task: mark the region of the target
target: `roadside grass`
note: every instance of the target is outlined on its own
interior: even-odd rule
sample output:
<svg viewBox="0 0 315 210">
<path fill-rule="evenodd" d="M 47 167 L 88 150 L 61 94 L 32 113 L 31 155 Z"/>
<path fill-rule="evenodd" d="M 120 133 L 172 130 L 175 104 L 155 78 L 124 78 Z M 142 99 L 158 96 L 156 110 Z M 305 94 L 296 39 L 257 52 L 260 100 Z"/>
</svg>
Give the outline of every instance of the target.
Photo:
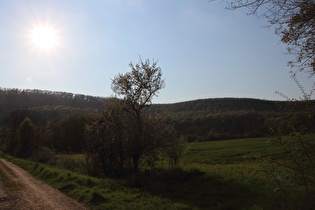
<svg viewBox="0 0 315 210">
<path fill-rule="evenodd" d="M 23 160 L 7 156 L 12 162 L 26 170 L 35 176 L 69 196 L 74 198 L 90 207 L 94 209 L 274 209 L 279 201 L 276 199 L 283 199 L 282 197 L 276 196 L 270 183 L 271 178 L 266 172 L 266 165 L 261 157 L 266 156 L 266 142 L 267 138 L 254 138 L 252 139 L 245 139 L 203 142 L 194 143 L 190 144 L 188 149 L 181 160 L 182 170 L 176 172 L 168 170 L 157 170 L 144 172 L 137 175 L 128 180 L 117 180 L 106 178 L 101 179 L 92 177 L 62 169 L 26 160 Z M 82 160 L 83 155 L 63 155 L 59 158 L 66 158 L 76 160 Z"/>
<path fill-rule="evenodd" d="M 64 169 L 67 169 L 73 172 L 74 172 L 87 175 L 86 161 L 85 160 L 84 154 L 60 154 L 56 155 L 56 160 L 54 165 Z"/>
<path fill-rule="evenodd" d="M 71 197 L 76 199 L 80 202 L 85 204 L 91 208 L 96 209 L 172 209 L 190 209 L 189 205 L 172 201 L 172 200 L 153 195 L 149 193 L 143 192 L 139 189 L 130 187 L 126 184 L 126 180 L 116 180 L 105 178 L 103 179 L 95 178 L 50 166 L 31 161 L 16 158 L 0 153 L 1 156 L 6 158 L 12 162 L 46 183 Z"/>
</svg>

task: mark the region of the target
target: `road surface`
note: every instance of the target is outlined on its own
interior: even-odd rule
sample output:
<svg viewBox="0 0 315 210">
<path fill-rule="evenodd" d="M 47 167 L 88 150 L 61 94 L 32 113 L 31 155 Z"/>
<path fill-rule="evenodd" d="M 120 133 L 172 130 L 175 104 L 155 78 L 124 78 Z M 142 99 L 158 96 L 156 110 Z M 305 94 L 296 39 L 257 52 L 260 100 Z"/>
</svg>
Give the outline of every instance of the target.
<svg viewBox="0 0 315 210">
<path fill-rule="evenodd" d="M 73 209 L 77 210 L 82 209 L 88 209 L 79 203 L 77 201 L 66 196 L 57 190 L 51 187 L 39 180 L 35 178 L 28 173 L 24 170 L 18 167 L 12 163 L 4 159 L 0 158 L 0 210 L 4 210 L 37 209 L 43 210 L 47 209 L 65 209 L 69 210 Z"/>
</svg>

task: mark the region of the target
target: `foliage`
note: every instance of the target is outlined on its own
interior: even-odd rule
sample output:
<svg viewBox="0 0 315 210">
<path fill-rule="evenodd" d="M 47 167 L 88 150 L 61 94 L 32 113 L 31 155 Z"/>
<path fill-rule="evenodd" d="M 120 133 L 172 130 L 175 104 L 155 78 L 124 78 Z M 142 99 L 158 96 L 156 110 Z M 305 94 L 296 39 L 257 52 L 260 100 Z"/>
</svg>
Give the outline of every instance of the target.
<svg viewBox="0 0 315 210">
<path fill-rule="evenodd" d="M 303 127 L 303 123 L 308 119 L 308 114 L 307 109 L 303 106 L 301 101 L 272 101 L 253 99 L 221 98 L 223 99 L 207 99 L 184 102 L 172 104 L 154 104 L 150 106 L 147 113 L 152 114 L 158 114 L 166 112 L 166 120 L 173 125 L 177 133 L 185 138 L 187 142 L 200 141 L 219 140 L 237 138 L 264 137 L 270 135 L 269 129 L 271 124 L 278 129 L 284 128 L 286 123 L 285 114 L 292 115 Z M 278 106 L 283 107 L 287 112 L 280 112 Z M 310 101 L 310 104 L 314 104 L 314 101 Z M 315 131 L 309 130 L 305 132 L 313 132 Z M 292 109 L 294 112 L 290 113 Z"/>
<path fill-rule="evenodd" d="M 315 195 L 315 188 L 314 184 L 315 176 L 315 150 L 314 135 L 302 135 L 298 131 L 291 127 L 290 129 L 294 129 L 286 136 L 282 136 L 280 132 L 275 131 L 278 137 L 270 141 L 268 147 L 269 154 L 268 159 L 270 166 L 270 172 L 274 178 L 274 182 L 278 185 L 277 190 L 281 190 L 285 193 L 290 194 L 295 191 L 291 188 L 296 188 L 300 191 L 300 195 L 308 209 L 313 209 L 315 205 L 314 201 Z"/>
<path fill-rule="evenodd" d="M 55 164 L 56 162 L 56 152 L 53 150 L 47 147 L 48 146 L 41 145 L 38 149 L 31 157 L 32 160 L 43 163 L 50 164 Z"/>
<path fill-rule="evenodd" d="M 309 136 L 293 135 L 285 138 L 278 136 L 277 140 L 270 141 L 269 149 L 270 155 L 269 157 L 271 162 L 279 168 L 283 168 L 283 171 L 280 173 L 286 178 L 289 185 L 293 185 L 296 184 L 300 186 L 304 186 L 307 193 L 311 193 L 309 189 L 315 179 L 315 170 L 314 172 L 315 165 L 314 161 L 315 155 L 315 151 L 314 136 Z"/>
<path fill-rule="evenodd" d="M 74 172 L 86 175 L 88 174 L 87 171 L 86 163 L 85 159 L 84 154 L 57 154 L 55 158 L 55 162 L 51 163 L 48 162 L 48 164 L 55 166 L 56 166 L 59 168 L 65 169 Z"/>
<path fill-rule="evenodd" d="M 72 113 L 61 118 L 57 118 L 47 123 L 45 129 L 43 136 L 43 140 L 44 145 L 58 152 L 81 152 L 83 148 L 84 144 L 84 130 L 85 124 L 92 118 L 88 115 L 79 113 Z"/>
<path fill-rule="evenodd" d="M 12 120 L 18 122 L 14 122 L 16 126 L 26 118 L 24 117 L 29 117 L 35 124 L 46 123 L 47 120 L 51 120 L 55 117 L 62 115 L 66 115 L 72 112 L 76 112 L 81 111 L 85 112 L 90 112 L 102 109 L 102 102 L 105 98 L 89 96 L 64 92 L 57 92 L 38 90 L 20 89 L 16 89 L 0 88 L 0 126 L 6 125 L 7 126 L 12 125 Z M 18 117 L 21 121 L 15 118 Z M 15 111 L 14 109 L 19 109 Z M 9 113 L 12 111 L 14 113 Z"/>
<path fill-rule="evenodd" d="M 142 110 L 145 115 L 163 115 L 164 123 L 173 125 L 178 135 L 184 140 L 190 142 L 197 141 L 218 140 L 236 138 L 267 136 L 271 133 L 268 130 L 271 124 L 275 129 L 287 134 L 290 130 L 286 119 L 286 115 L 291 116 L 298 126 L 305 127 L 305 123 L 311 121 L 308 113 L 301 101 L 280 101 L 278 102 L 254 99 L 222 98 L 224 99 L 207 99 L 171 104 L 154 104 Z M 17 147 L 17 133 L 18 127 L 27 116 L 35 126 L 35 130 L 34 143 L 40 152 L 44 146 L 50 150 L 58 153 L 69 152 L 81 152 L 84 144 L 84 124 L 88 122 L 92 117 L 91 113 L 95 113 L 95 109 L 90 109 L 48 105 L 48 106 L 14 109 L 14 104 L 7 120 L 7 126 L 2 126 L 0 130 L 1 146 L 2 150 L 14 155 Z M 304 130 L 305 133 L 313 133 L 315 130 L 309 129 Z M 280 112 L 277 108 L 277 104 L 283 108 L 284 112 Z M 313 106 L 314 101 L 308 101 L 309 106 Z M 291 114 L 289 110 L 295 110 L 296 112 Z M 23 97 L 20 95 L 18 94 L 16 97 Z M 147 161 L 151 160 L 148 156 Z"/>
<path fill-rule="evenodd" d="M 175 130 L 172 126 L 165 123 L 163 117 L 146 115 L 146 111 L 152 102 L 152 98 L 158 94 L 158 91 L 164 87 L 164 83 L 161 70 L 155 61 L 151 63 L 148 59 L 144 61 L 140 58 L 139 64 L 130 63 L 131 71 L 125 74 L 118 74 L 112 81 L 112 89 L 117 94 L 123 96 L 123 100 L 113 98 L 105 102 L 105 110 L 100 114 L 95 117 L 94 121 L 86 126 L 86 157 L 88 165 L 88 171 L 93 174 L 99 173 L 99 166 L 102 166 L 103 172 L 106 176 L 119 177 L 130 176 L 131 172 L 138 173 L 140 164 L 150 168 L 156 168 L 156 163 L 165 154 L 173 161 L 172 168 L 179 168 L 178 160 L 181 154 L 181 145 L 176 142 Z M 133 164 L 133 172 L 131 169 L 131 164 Z"/>
<path fill-rule="evenodd" d="M 87 115 L 91 113 L 96 113 L 97 111 L 98 110 L 87 108 L 77 108 L 73 107 L 57 106 L 40 106 L 42 107 L 22 108 L 12 108 L 12 109 L 9 113 L 8 118 L 7 125 L 13 128 L 17 127 L 26 117 L 30 118 L 34 124 L 38 126 L 42 126 L 47 124 L 47 122 L 52 121 L 59 118 L 59 119 L 71 114 L 82 114 Z"/>
<path fill-rule="evenodd" d="M 279 112 L 277 106 L 274 101 L 265 100 L 248 98 L 215 98 L 213 99 L 202 99 L 190 101 L 176 103 L 170 104 L 152 104 L 148 110 L 151 114 L 165 112 L 173 116 L 179 115 L 178 118 L 197 117 L 213 114 L 223 114 L 231 112 L 251 112 L 249 111 L 266 113 L 269 112 Z M 283 106 L 290 106 L 285 102 L 279 102 Z"/>
<path fill-rule="evenodd" d="M 314 134 L 306 135 L 304 134 L 309 130 L 314 131 L 315 127 L 315 107 L 311 100 L 314 86 L 308 95 L 295 76 L 293 78 L 303 95 L 301 99 L 303 103 L 302 105 L 308 110 L 308 117 L 301 122 L 297 121 L 296 118 L 286 114 L 286 128 L 284 133 L 283 130 L 272 130 L 277 137 L 277 138 L 269 143 L 269 162 L 273 171 L 274 181 L 278 184 L 279 188 L 286 193 L 291 193 L 293 188 L 297 188 L 300 192 L 298 193 L 305 204 L 305 208 L 312 209 L 315 207 L 315 169 L 315 139 Z M 288 99 L 294 101 L 297 99 Z"/>
<path fill-rule="evenodd" d="M 153 141 L 161 139 L 160 137 L 154 138 L 152 143 L 147 143 L 148 140 L 146 136 L 153 137 L 150 133 L 151 126 L 147 127 L 149 124 L 147 119 L 145 115 L 145 109 L 150 106 L 152 102 L 152 98 L 157 95 L 160 89 L 164 88 L 165 84 L 162 78 L 162 73 L 161 68 L 157 66 L 157 62 L 153 60 L 152 65 L 149 59 L 144 61 L 139 57 L 139 62 L 135 66 L 132 62 L 128 65 L 131 67 L 131 72 L 127 72 L 126 74 L 118 74 L 112 81 L 112 90 L 117 94 L 123 96 L 125 106 L 123 110 L 128 113 L 133 121 L 135 127 L 131 135 L 132 140 L 131 147 L 132 147 L 131 154 L 135 172 L 137 172 L 140 158 L 143 154 L 147 153 L 155 142 Z"/>
<path fill-rule="evenodd" d="M 163 78 L 162 80 L 162 73 L 161 68 L 157 66 L 157 62 L 153 60 L 152 65 L 149 59 L 147 59 L 144 61 L 140 58 L 138 63 L 135 66 L 132 62 L 128 65 L 132 68 L 132 71 L 125 74 L 118 74 L 112 81 L 112 89 L 115 93 L 124 97 L 124 102 L 128 104 L 128 106 L 132 108 L 131 110 L 128 110 L 129 114 L 133 115 L 134 117 L 139 118 L 142 110 L 152 104 L 152 98 L 158 94 L 159 90 L 165 88 L 165 83 Z"/>
<path fill-rule="evenodd" d="M 150 115 L 159 115 L 164 116 L 159 119 L 160 123 L 168 124 L 172 124 L 181 139 L 189 142 L 254 137 L 267 136 L 271 133 L 268 130 L 271 124 L 275 130 L 280 130 L 283 134 L 287 134 L 290 130 L 286 119 L 286 115 L 291 117 L 299 127 L 305 127 L 305 122 L 312 123 L 307 110 L 300 101 L 282 101 L 278 102 L 253 99 L 227 99 L 208 99 L 172 104 L 158 105 L 154 104 L 144 110 L 146 118 Z M 84 145 L 84 124 L 88 122 L 92 119 L 92 114 L 89 114 L 89 110 L 80 110 L 69 107 L 53 106 L 46 106 L 44 107 L 36 107 L 28 109 L 15 109 L 11 111 L 10 121 L 11 127 L 1 127 L 0 131 L 1 145 L 2 150 L 14 155 L 17 147 L 17 130 L 19 125 L 27 117 L 31 120 L 35 127 L 35 131 L 34 142 L 41 152 L 43 146 L 50 150 L 58 153 L 69 152 L 81 152 Z M 312 134 L 315 130 L 308 126 L 303 132 Z M 284 112 L 277 111 L 277 105 L 283 107 Z M 308 101 L 309 106 L 313 106 L 314 101 Z M 290 113 L 290 110 L 294 110 L 298 112 Z"/>
<path fill-rule="evenodd" d="M 0 128 L 0 136 L 1 150 L 14 155 L 15 154 L 19 156 L 28 157 L 34 160 L 42 162 L 54 162 L 55 156 L 56 153 L 67 152 L 82 152 L 84 144 L 84 125 L 90 120 L 91 116 L 86 114 L 78 113 L 74 113 L 61 117 L 50 121 L 49 120 L 45 126 L 32 124 L 34 123 L 27 117 L 16 127 L 4 127 Z"/>
<path fill-rule="evenodd" d="M 128 113 L 123 111 L 124 104 L 117 99 L 113 99 L 110 101 L 105 102 L 106 108 L 101 114 L 96 115 L 94 120 L 89 124 L 87 124 L 85 128 L 86 138 L 85 151 L 89 174 L 93 174 L 97 175 L 97 173 L 99 162 L 102 167 L 104 175 L 113 176 L 120 177 L 130 170 L 130 166 L 131 162 L 130 157 L 130 148 L 132 145 L 132 140 L 134 128 L 134 124 L 133 119 L 129 117 Z"/>
<path fill-rule="evenodd" d="M 286 43 L 293 47 L 288 48 L 289 53 L 297 54 L 298 56 L 296 61 L 299 65 L 299 70 L 301 71 L 305 69 L 308 69 L 311 75 L 315 75 L 315 58 L 314 54 L 315 44 L 315 0 L 305 0 L 297 3 L 296 4 L 298 8 L 291 16 L 287 23 L 288 27 L 280 31 L 282 38 L 282 42 Z M 291 66 L 294 67 L 294 62 L 290 62 Z"/>
<path fill-rule="evenodd" d="M 35 148 L 34 149 L 35 144 L 34 140 L 35 134 L 35 128 L 30 119 L 29 118 L 25 118 L 25 119 L 20 125 L 17 132 L 17 146 L 15 154 L 19 157 L 30 157 Z"/>
<path fill-rule="evenodd" d="M 175 138 L 172 126 L 164 124 L 160 118 L 149 116 L 141 116 L 141 141 L 137 140 L 138 134 L 136 133 L 137 127 L 137 120 L 124 110 L 128 108 L 123 101 L 114 98 L 110 101 L 105 102 L 106 109 L 100 114 L 96 115 L 94 121 L 86 125 L 86 141 L 85 152 L 88 169 L 89 174 L 100 175 L 100 171 L 107 176 L 116 177 L 121 177 L 130 176 L 132 171 L 132 162 L 135 166 L 134 157 L 135 154 L 140 156 L 137 165 L 142 163 L 148 165 L 153 166 L 158 159 L 156 159 L 161 151 L 164 152 L 170 141 Z M 100 165 L 102 167 L 102 171 L 98 170 Z"/>
<path fill-rule="evenodd" d="M 10 134 L 11 133 L 9 128 L 5 127 L 0 128 L 0 151 L 8 151 L 9 146 L 11 137 Z"/>
<path fill-rule="evenodd" d="M 166 141 L 166 145 L 164 147 L 163 151 L 169 158 L 171 169 L 177 171 L 181 169 L 179 159 L 185 154 L 187 149 L 187 145 L 186 140 L 182 137 L 178 139 L 173 135 L 170 135 L 170 138 Z"/>
<path fill-rule="evenodd" d="M 239 0 L 235 0 L 230 2 L 230 8 L 235 9 L 243 7 L 249 8 L 251 14 L 258 14 L 261 10 L 261 16 L 267 18 L 271 24 L 276 26 L 276 33 L 280 35 L 282 42 L 288 44 L 288 52 L 297 55 L 296 59 L 288 64 L 293 67 L 297 65 L 299 71 L 308 70 L 311 76 L 315 74 L 315 8 L 315 0 Z"/>
</svg>

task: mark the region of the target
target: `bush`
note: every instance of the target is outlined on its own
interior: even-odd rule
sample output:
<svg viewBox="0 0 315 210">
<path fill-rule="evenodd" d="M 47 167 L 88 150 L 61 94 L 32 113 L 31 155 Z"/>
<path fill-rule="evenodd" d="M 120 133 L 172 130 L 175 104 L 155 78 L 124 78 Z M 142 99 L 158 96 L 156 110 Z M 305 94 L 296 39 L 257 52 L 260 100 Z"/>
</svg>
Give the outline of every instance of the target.
<svg viewBox="0 0 315 210">
<path fill-rule="evenodd" d="M 47 163 L 51 165 L 57 164 L 56 163 L 56 155 L 55 151 L 47 147 L 43 146 L 34 154 L 33 154 L 31 158 L 35 161 L 43 163 Z"/>
</svg>

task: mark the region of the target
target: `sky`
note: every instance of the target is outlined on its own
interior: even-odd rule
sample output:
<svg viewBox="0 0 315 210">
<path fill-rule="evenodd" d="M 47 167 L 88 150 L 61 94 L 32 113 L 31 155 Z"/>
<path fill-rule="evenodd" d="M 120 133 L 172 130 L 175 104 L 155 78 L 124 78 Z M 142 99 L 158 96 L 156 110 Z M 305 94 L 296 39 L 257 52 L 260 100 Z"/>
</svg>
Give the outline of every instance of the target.
<svg viewBox="0 0 315 210">
<path fill-rule="evenodd" d="M 114 96 L 111 86 L 111 80 L 119 73 L 125 73 L 131 70 L 129 66 L 130 62 L 137 63 L 139 58 L 155 60 L 161 68 L 166 87 L 159 92 L 159 96 L 153 99 L 153 103 L 173 103 L 198 99 L 231 97 L 242 98 L 254 98 L 272 100 L 284 100 L 274 91 L 279 91 L 290 97 L 300 98 L 301 92 L 290 77 L 288 63 L 293 57 L 286 54 L 286 47 L 275 34 L 273 28 L 267 28 L 266 20 L 247 15 L 248 10 L 242 9 L 232 11 L 224 8 L 228 5 L 221 1 L 210 2 L 205 0 L 77 0 L 0 0 L 0 88 L 36 89 L 67 92 L 105 97 Z M 315 78 L 308 78 L 308 74 L 299 73 L 298 78 L 308 93 Z"/>
</svg>

